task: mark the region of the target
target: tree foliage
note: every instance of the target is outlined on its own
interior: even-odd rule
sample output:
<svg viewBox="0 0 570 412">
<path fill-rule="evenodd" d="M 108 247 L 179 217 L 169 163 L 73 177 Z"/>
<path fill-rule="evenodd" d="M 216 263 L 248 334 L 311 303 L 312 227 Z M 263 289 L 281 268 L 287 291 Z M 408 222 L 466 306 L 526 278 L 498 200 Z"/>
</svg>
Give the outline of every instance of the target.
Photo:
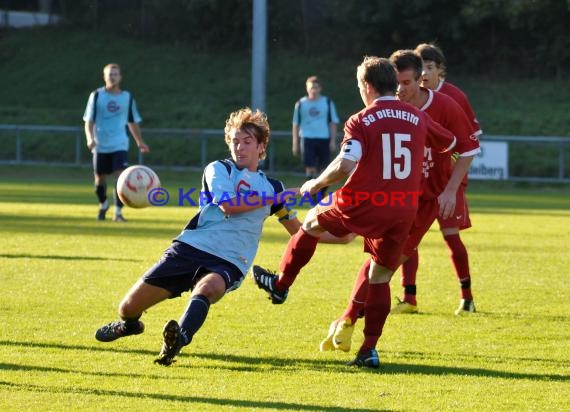
<svg viewBox="0 0 570 412">
<path fill-rule="evenodd" d="M 530 77 L 543 76 L 561 78 L 568 73 L 570 62 L 570 0 L 408 0 L 404 2 L 399 0 L 267 0 L 269 23 L 269 47 L 285 49 L 317 56 L 323 54 L 345 57 L 359 57 L 365 54 L 387 55 L 398 48 L 412 48 L 420 42 L 435 41 L 441 46 L 454 70 L 482 74 L 492 71 L 504 74 Z M 123 0 L 119 2 L 111 0 L 61 0 L 54 3 L 64 14 L 70 24 L 90 27 L 96 30 L 109 30 L 151 41 L 183 43 L 204 51 L 229 50 L 248 50 L 251 46 L 251 18 L 252 0 Z"/>
</svg>

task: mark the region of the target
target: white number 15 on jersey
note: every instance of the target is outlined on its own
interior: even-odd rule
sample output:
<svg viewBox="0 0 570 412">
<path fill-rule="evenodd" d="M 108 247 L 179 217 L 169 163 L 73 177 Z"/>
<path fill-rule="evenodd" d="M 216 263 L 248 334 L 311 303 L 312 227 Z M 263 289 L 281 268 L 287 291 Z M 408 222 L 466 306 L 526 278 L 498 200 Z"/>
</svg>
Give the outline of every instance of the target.
<svg viewBox="0 0 570 412">
<path fill-rule="evenodd" d="M 411 169 L 411 154 L 410 149 L 402 146 L 403 142 L 407 142 L 411 141 L 411 134 L 394 133 L 394 147 L 392 151 L 390 134 L 384 132 L 382 135 L 383 163 L 383 179 L 390 180 L 394 177 L 400 180 L 406 179 L 410 175 Z M 398 159 L 398 163 L 393 162 Z"/>
</svg>

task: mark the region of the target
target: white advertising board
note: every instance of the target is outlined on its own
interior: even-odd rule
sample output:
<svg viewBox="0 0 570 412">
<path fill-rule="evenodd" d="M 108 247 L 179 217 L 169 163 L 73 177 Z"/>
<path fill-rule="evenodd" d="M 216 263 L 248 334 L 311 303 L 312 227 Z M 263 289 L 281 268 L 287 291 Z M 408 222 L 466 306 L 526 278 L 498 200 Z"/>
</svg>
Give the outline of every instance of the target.
<svg viewBox="0 0 570 412">
<path fill-rule="evenodd" d="M 469 170 L 468 175 L 470 179 L 491 180 L 503 180 L 508 179 L 508 142 L 480 142 L 481 152 L 474 158 Z"/>
</svg>

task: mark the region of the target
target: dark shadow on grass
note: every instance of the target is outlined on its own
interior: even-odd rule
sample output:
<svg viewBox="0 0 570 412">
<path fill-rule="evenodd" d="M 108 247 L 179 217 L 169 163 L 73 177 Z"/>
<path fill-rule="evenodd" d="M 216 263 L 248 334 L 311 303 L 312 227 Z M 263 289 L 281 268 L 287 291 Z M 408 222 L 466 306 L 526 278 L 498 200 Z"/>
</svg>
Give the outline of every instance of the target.
<svg viewBox="0 0 570 412">
<path fill-rule="evenodd" d="M 227 406 L 256 409 L 259 408 L 266 408 L 280 410 L 313 411 L 337 411 L 360 412 L 368 412 L 379 411 L 378 409 L 356 408 L 350 408 L 286 402 L 259 401 L 228 399 L 199 396 L 185 396 L 156 393 L 151 393 L 131 392 L 123 390 L 118 391 L 108 390 L 103 390 L 95 388 L 76 388 L 50 387 L 38 385 L 18 384 L 0 380 L 0 387 L 4 387 L 14 390 L 59 393 L 80 394 L 102 396 L 106 397 L 133 398 L 139 399 L 142 397 L 165 401 L 196 403 L 202 403 L 212 405 Z"/>
<path fill-rule="evenodd" d="M 4 231 L 14 233 L 43 233 L 72 234 L 90 237 L 94 235 L 117 236 L 124 237 L 128 230 L 128 237 L 150 237 L 165 238 L 165 244 L 179 233 L 179 230 L 174 230 L 170 228 L 161 226 L 160 222 L 138 221 L 123 223 L 114 222 L 109 219 L 105 221 L 87 220 L 85 218 L 71 217 L 39 216 L 20 216 L 14 215 L 10 216 L 2 215 L 0 218 L 0 222 Z M 186 221 L 181 221 L 179 227 L 182 228 Z"/>
<path fill-rule="evenodd" d="M 407 363 L 381 363 L 380 370 L 349 368 L 345 366 L 345 361 L 336 361 L 317 359 L 242 356 L 227 354 L 191 352 L 191 347 L 187 352 L 180 355 L 178 363 L 174 367 L 194 368 L 191 358 L 198 358 L 222 362 L 217 368 L 235 371 L 262 372 L 270 369 L 305 370 L 323 371 L 329 373 L 334 370 L 346 373 L 416 374 L 421 375 L 447 376 L 449 375 L 464 376 L 485 377 L 505 379 L 524 379 L 540 381 L 570 381 L 570 375 L 552 374 L 542 374 L 511 372 L 481 368 L 464 367 L 460 366 L 453 367 L 447 366 L 419 365 Z M 108 345 L 104 347 L 96 346 L 85 346 L 50 343 L 0 341 L 0 345 L 11 346 L 21 346 L 56 349 L 113 352 L 133 353 L 156 356 L 157 352 L 147 350 L 118 348 Z M 418 357 L 419 352 L 410 352 L 409 357 Z M 528 359 L 511 358 L 510 361 L 519 361 Z M 0 370 L 5 365 L 11 364 L 0 364 Z M 510 360 L 505 358 L 499 358 L 503 360 Z M 487 362 L 490 358 L 484 358 Z"/>
<path fill-rule="evenodd" d="M 21 254 L 0 254 L 0 258 L 19 259 L 23 259 L 27 258 L 34 259 L 42 259 L 65 260 L 93 260 L 100 261 L 98 260 L 113 261 L 128 261 L 132 262 L 141 261 L 139 259 L 114 258 L 91 256 L 72 256 L 50 255 L 43 255 Z"/>
<path fill-rule="evenodd" d="M 164 375 L 140 374 L 129 372 L 122 373 L 118 372 L 103 372 L 99 371 L 95 372 L 87 370 L 79 369 L 75 370 L 56 367 L 52 367 L 32 365 L 26 365 L 11 363 L 0 363 L 0 370 L 15 371 L 29 371 L 33 372 L 56 373 L 75 374 L 92 376 L 115 377 L 121 377 L 128 378 L 135 377 L 139 378 L 166 379 Z"/>
<path fill-rule="evenodd" d="M 270 369 L 279 369 L 284 367 L 298 369 L 308 369 L 326 371 L 330 371 L 344 366 L 344 361 L 325 361 L 313 359 L 309 359 L 265 357 L 256 358 L 248 357 L 241 357 L 229 355 L 197 354 L 192 352 L 190 345 L 185 351 L 178 356 L 179 360 L 175 367 L 181 367 L 194 368 L 196 365 L 191 362 L 193 357 L 222 361 L 226 364 L 216 366 L 222 369 L 237 371 L 253 372 L 266 371 Z M 91 352 L 103 352 L 148 355 L 151 363 L 158 353 L 161 348 L 157 346 L 156 350 L 133 349 L 121 347 L 117 347 L 112 344 L 97 343 L 93 346 L 77 345 L 70 345 L 58 343 L 47 343 L 20 341 L 21 342 L 14 341 L 0 340 L 0 346 L 28 347 L 44 349 L 77 350 Z M 356 371 L 356 369 L 347 369 L 346 372 Z M 0 363 L 0 371 L 2 368 L 3 363 Z"/>
<path fill-rule="evenodd" d="M 379 373 L 390 374 L 414 373 L 421 375 L 450 375 L 469 376 L 492 377 L 507 379 L 524 379 L 554 381 L 570 381 L 570 376 L 565 375 L 547 374 L 539 374 L 508 372 L 479 368 L 439 366 L 390 363 L 381 363 Z M 214 360 L 252 364 L 260 361 L 260 359 L 251 357 L 222 354 L 202 353 L 193 353 L 192 356 Z M 267 360 L 280 366 L 291 368 L 297 366 L 301 369 L 305 369 L 312 364 L 319 364 L 327 362 L 323 360 L 303 359 L 267 358 Z M 356 371 L 367 371 L 372 373 L 376 373 L 376 371 L 365 369 L 346 368 L 343 362 L 333 361 L 332 364 L 343 367 L 343 372 Z"/>
</svg>

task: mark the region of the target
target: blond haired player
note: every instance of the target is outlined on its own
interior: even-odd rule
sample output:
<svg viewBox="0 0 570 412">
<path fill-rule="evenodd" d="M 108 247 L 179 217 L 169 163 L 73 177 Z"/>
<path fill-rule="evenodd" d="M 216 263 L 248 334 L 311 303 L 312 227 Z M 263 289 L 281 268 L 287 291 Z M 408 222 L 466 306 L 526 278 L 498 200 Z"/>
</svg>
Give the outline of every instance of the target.
<svg viewBox="0 0 570 412">
<path fill-rule="evenodd" d="M 108 323 L 97 330 L 95 336 L 100 342 L 110 342 L 119 338 L 143 333 L 144 325 L 140 320 L 143 313 L 156 304 L 167 299 L 179 297 L 183 292 L 192 291 L 189 304 L 179 321 L 169 320 L 163 328 L 164 342 L 156 363 L 167 366 L 173 363 L 181 348 L 189 344 L 206 319 L 211 305 L 219 301 L 227 293 L 236 289 L 240 286 L 256 255 L 264 221 L 270 215 L 275 215 L 286 230 L 292 235 L 301 226 L 293 211 L 284 204 L 298 189 L 286 190 L 282 182 L 268 177 L 258 169 L 259 161 L 265 158 L 270 134 L 269 124 L 264 113 L 245 108 L 230 114 L 225 126 L 225 140 L 232 158 L 212 162 L 204 168 L 202 193 L 208 195 L 207 203 L 201 205 L 199 211 L 188 223 L 156 264 L 147 271 L 129 290 L 119 305 L 118 313 L 121 320 Z M 342 243 L 346 241 L 329 235 L 323 240 L 332 243 Z"/>
</svg>

